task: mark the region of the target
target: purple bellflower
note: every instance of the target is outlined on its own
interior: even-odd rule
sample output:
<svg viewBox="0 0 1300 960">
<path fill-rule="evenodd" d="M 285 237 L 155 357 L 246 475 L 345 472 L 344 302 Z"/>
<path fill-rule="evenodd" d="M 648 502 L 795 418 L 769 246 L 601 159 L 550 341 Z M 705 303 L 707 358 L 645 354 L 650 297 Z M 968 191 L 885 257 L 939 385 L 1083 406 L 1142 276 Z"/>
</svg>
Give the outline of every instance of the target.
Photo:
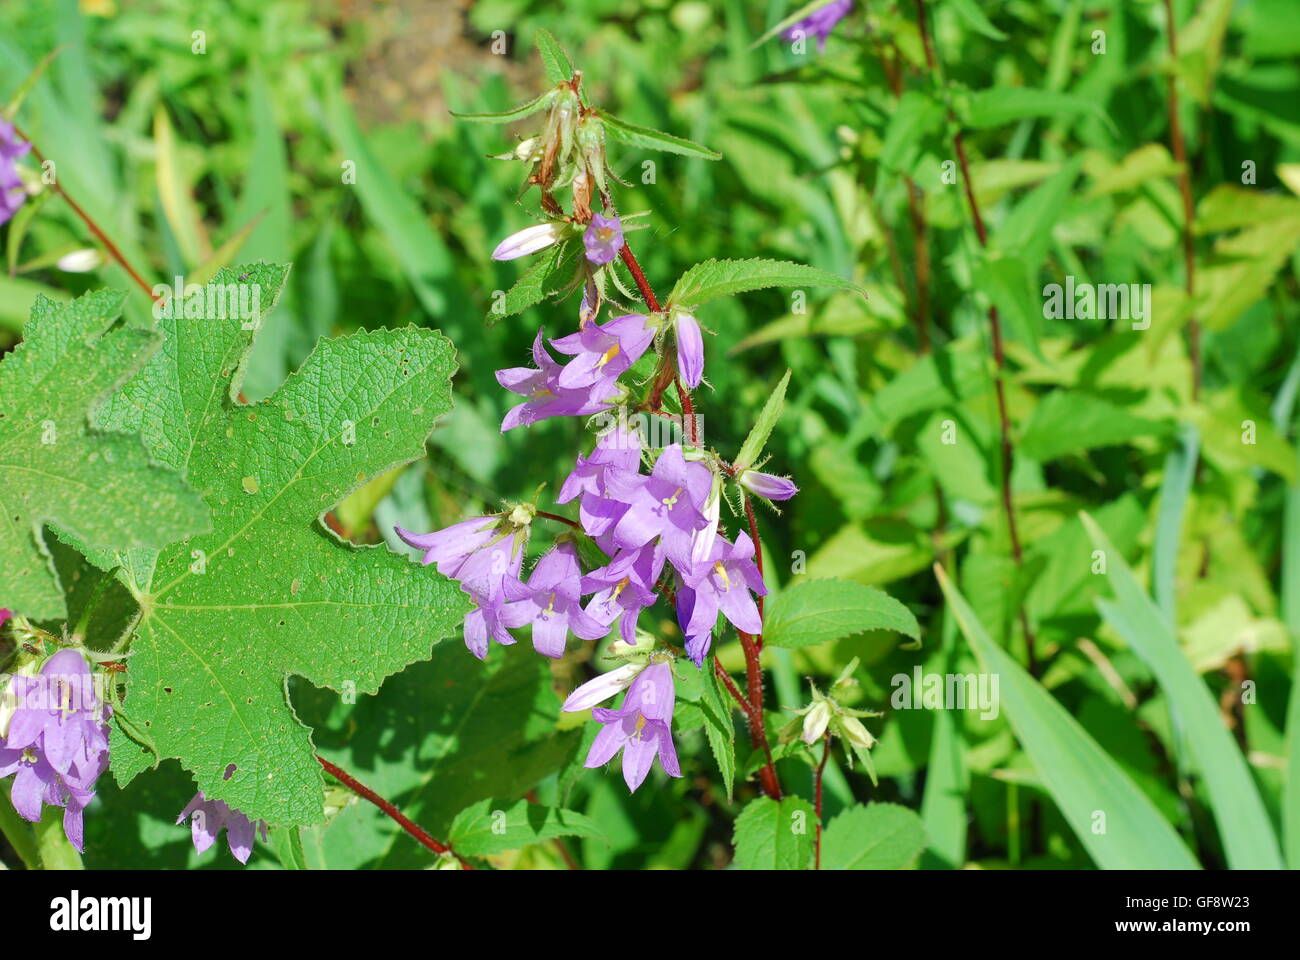
<svg viewBox="0 0 1300 960">
<path fill-rule="evenodd" d="M 754 545 L 747 533 L 741 531 L 733 544 L 719 537 L 715 543 L 708 559 L 696 565 L 694 574 L 684 578 L 685 584 L 677 593 L 677 603 L 679 623 L 687 639 L 686 648 L 692 660 L 700 667 L 711 645 L 712 633 L 719 610 L 739 630 L 752 634 L 760 633 L 763 625 L 752 593 L 763 597 L 768 591 L 754 561 Z"/>
<path fill-rule="evenodd" d="M 506 413 L 500 431 L 505 432 L 521 425 L 529 426 L 541 420 L 556 416 L 585 416 L 611 409 L 621 389 L 616 383 L 617 375 L 606 375 L 578 388 L 564 388 L 559 384 L 562 368 L 546 351 L 543 341 L 543 333 L 539 330 L 532 349 L 537 368 L 520 367 L 497 370 L 496 377 L 502 387 L 528 399 Z"/>
<path fill-rule="evenodd" d="M 599 438 L 590 457 L 579 457 L 574 468 L 564 482 L 556 499 L 559 504 L 568 503 L 581 494 L 579 516 L 584 532 L 593 537 L 602 537 L 611 530 L 628 508 L 628 503 L 607 496 L 611 483 L 624 491 L 631 490 L 638 480 L 641 451 L 641 439 L 639 433 L 621 424 Z"/>
<path fill-rule="evenodd" d="M 16 166 L 15 161 L 29 152 L 32 144 L 18 140 L 14 126 L 0 119 L 0 226 L 11 219 L 26 199 L 26 193 Z"/>
<path fill-rule="evenodd" d="M 574 389 L 590 386 L 603 379 L 619 376 L 634 364 L 650 345 L 654 337 L 654 330 L 647 325 L 645 316 L 632 314 L 613 319 L 604 324 L 587 323 L 580 331 L 550 342 L 557 351 L 575 357 L 560 370 L 557 382 L 561 388 Z"/>
<path fill-rule="evenodd" d="M 625 243 L 621 221 L 617 216 L 608 218 L 594 212 L 584 234 L 584 242 L 587 258 L 591 263 L 600 265 L 607 264 L 614 260 Z"/>
<path fill-rule="evenodd" d="M 621 551 L 608 565 L 592 571 L 582 581 L 582 593 L 597 592 L 586 608 L 586 613 L 608 628 L 617 618 L 620 622 L 620 636 L 627 643 L 635 645 L 635 627 L 641 611 L 656 601 L 654 587 L 663 566 L 664 557 L 657 545 L 649 543 L 641 548 Z"/>
<path fill-rule="evenodd" d="M 196 852 L 202 855 L 218 838 L 222 829 L 226 830 L 230 852 L 242 864 L 246 864 L 251 854 L 255 840 L 255 833 L 259 832 L 264 842 L 268 839 L 268 826 L 263 820 L 255 824 L 244 815 L 220 800 L 209 800 L 199 791 L 184 809 L 176 821 L 178 825 L 191 818 L 192 837 Z"/>
<path fill-rule="evenodd" d="M 816 36 L 819 52 L 824 52 L 828 36 L 841 19 L 848 14 L 852 7 L 852 0 L 830 0 L 832 1 L 814 11 L 810 15 L 788 27 L 782 34 L 787 41 L 797 41 L 801 36 Z"/>
<path fill-rule="evenodd" d="M 562 541 L 537 561 L 526 585 L 507 581 L 505 592 L 509 601 L 501 611 L 500 620 L 507 628 L 519 628 L 531 622 L 534 648 L 543 655 L 558 658 L 563 655 L 569 631 L 584 640 L 596 640 L 605 636 L 609 628 L 584 612 L 580 606 L 582 576 L 576 546 L 570 541 Z"/>
<path fill-rule="evenodd" d="M 595 708 L 592 715 L 602 726 L 593 743 L 585 762 L 585 767 L 594 768 L 606 764 L 622 749 L 622 775 L 630 790 L 635 791 L 645 779 L 656 756 L 664 772 L 673 777 L 682 776 L 670 730 L 675 698 L 674 682 L 671 665 L 666 662 L 653 662 L 635 676 L 620 709 Z"/>
<path fill-rule="evenodd" d="M 69 841 L 79 852 L 84 850 L 83 811 L 93 797 L 95 782 L 108 766 L 108 721 L 112 709 L 102 702 L 93 674 L 81 652 L 65 649 L 48 658 L 36 676 L 14 675 L 5 694 L 15 698 L 16 704 L 5 736 L 0 739 L 0 778 L 14 774 L 11 801 L 20 816 L 35 823 L 41 819 L 42 804 L 64 808 L 64 831 Z"/>
<path fill-rule="evenodd" d="M 704 510 L 714 481 L 709 469 L 700 463 L 686 462 L 680 444 L 671 444 L 661 453 L 650 475 L 634 483 L 609 483 L 611 497 L 629 502 L 629 508 L 621 517 L 612 532 L 614 542 L 624 548 L 638 548 L 659 537 L 665 555 L 680 572 L 691 572 L 692 539 L 695 533 L 708 522 Z"/>
<path fill-rule="evenodd" d="M 515 642 L 501 620 L 508 585 L 516 585 L 532 517 L 531 508 L 519 505 L 508 515 L 477 517 L 428 534 L 416 534 L 395 526 L 397 535 L 410 546 L 426 551 L 423 564 L 436 563 L 440 573 L 460 582 L 462 590 L 470 596 L 476 606 L 466 616 L 463 627 L 466 646 L 479 659 L 486 657 L 490 638 L 506 646 Z"/>
</svg>

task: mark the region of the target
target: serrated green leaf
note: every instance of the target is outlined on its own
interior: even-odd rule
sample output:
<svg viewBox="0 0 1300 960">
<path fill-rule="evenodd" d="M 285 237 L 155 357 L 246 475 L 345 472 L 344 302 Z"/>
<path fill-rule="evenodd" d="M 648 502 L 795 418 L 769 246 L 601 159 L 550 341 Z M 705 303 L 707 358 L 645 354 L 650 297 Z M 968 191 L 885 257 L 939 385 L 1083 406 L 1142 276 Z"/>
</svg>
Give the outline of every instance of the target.
<svg viewBox="0 0 1300 960">
<path fill-rule="evenodd" d="M 700 671 L 702 694 L 699 704 L 707 739 L 722 776 L 728 799 L 733 795 L 736 768 L 734 720 L 731 699 L 721 689 L 710 657 Z"/>
<path fill-rule="evenodd" d="M 368 331 L 321 342 L 299 371 L 268 399 L 252 406 L 234 401 L 256 323 L 209 317 L 162 319 L 166 345 L 105 409 L 104 423 L 141 432 L 154 458 L 180 469 L 214 511 L 214 530 L 149 556 L 119 557 L 142 605 L 126 687 L 130 721 L 149 733 L 161 757 L 177 757 L 205 794 L 276 826 L 305 825 L 322 820 L 323 781 L 307 728 L 297 722 L 285 696 L 285 678 L 292 674 L 337 691 L 374 692 L 386 676 L 428 656 L 433 641 L 456 630 L 469 604 L 457 585 L 382 547 L 357 547 L 338 541 L 318 520 L 365 480 L 424 455 L 424 439 L 449 406 L 454 351 L 439 333 L 414 328 Z M 260 265 L 222 270 L 213 284 L 252 284 L 265 311 L 270 309 L 287 268 Z M 124 785 L 155 759 L 118 727 L 112 736 L 113 771 Z"/>
<path fill-rule="evenodd" d="M 538 29 L 536 36 L 537 47 L 549 82 L 556 84 L 568 81 L 572 78 L 573 66 L 567 54 L 554 36 L 548 31 L 544 29 Z"/>
<path fill-rule="evenodd" d="M 500 300 L 491 309 L 489 315 L 489 326 L 502 318 L 516 314 L 540 302 L 552 292 L 548 282 L 574 245 L 561 243 L 545 248 L 540 255 L 524 272 Z"/>
<path fill-rule="evenodd" d="M 822 835 L 821 867 L 828 870 L 849 869 L 899 869 L 911 866 L 926 844 L 925 829 L 920 817 L 908 808 L 893 803 L 872 803 L 850 807 L 831 820 Z"/>
<path fill-rule="evenodd" d="M 735 820 L 733 832 L 735 850 L 734 865 L 741 869 L 806 870 L 811 864 L 816 817 L 815 811 L 811 804 L 797 796 L 787 796 L 780 801 L 765 797 L 751 801 Z"/>
<path fill-rule="evenodd" d="M 827 579 L 799 582 L 784 590 L 766 604 L 763 644 L 776 647 L 803 648 L 844 638 L 872 630 L 890 630 L 920 639 L 920 627 L 911 611 L 903 604 L 878 588 L 848 581 Z"/>
<path fill-rule="evenodd" d="M 38 296 L 22 343 L 0 363 L 0 507 L 5 533 L 0 542 L 0 594 L 9 608 L 38 619 L 63 618 L 66 604 L 40 531 L 47 522 L 85 544 L 102 549 L 162 546 L 208 526 L 208 509 L 175 472 L 154 466 L 139 439 L 93 430 L 89 415 L 94 406 L 135 373 L 157 351 L 162 339 L 151 331 L 116 325 L 124 298 L 120 293 L 100 290 L 63 306 Z"/>
<path fill-rule="evenodd" d="M 784 408 L 784 399 L 792 371 L 788 369 L 776 389 L 769 395 L 760 414 L 736 457 L 734 464 L 738 470 L 752 466 L 758 462 L 767 441 L 779 420 Z"/>
<path fill-rule="evenodd" d="M 607 136 L 630 146 L 709 160 L 721 160 L 722 154 L 688 140 L 654 129 L 630 123 L 602 111 L 600 115 Z"/>
<path fill-rule="evenodd" d="M 521 800 L 507 810 L 496 800 L 489 798 L 478 802 L 461 811 L 452 822 L 448 842 L 458 853 L 467 856 L 487 856 L 521 848 L 560 836 L 576 836 L 606 840 L 603 831 L 592 819 L 571 810 L 540 805 Z"/>
<path fill-rule="evenodd" d="M 744 292 L 775 287 L 825 287 L 854 290 L 861 293 L 861 288 L 856 284 L 824 270 L 792 262 L 757 259 L 743 260 L 707 260 L 693 266 L 679 278 L 668 300 L 673 305 L 691 308 L 718 298 Z"/>
<path fill-rule="evenodd" d="M 532 100 L 506 111 L 486 113 L 463 113 L 451 111 L 452 116 L 461 121 L 476 123 L 506 124 L 525 118 L 546 108 L 553 98 L 553 91 L 549 90 Z"/>
</svg>

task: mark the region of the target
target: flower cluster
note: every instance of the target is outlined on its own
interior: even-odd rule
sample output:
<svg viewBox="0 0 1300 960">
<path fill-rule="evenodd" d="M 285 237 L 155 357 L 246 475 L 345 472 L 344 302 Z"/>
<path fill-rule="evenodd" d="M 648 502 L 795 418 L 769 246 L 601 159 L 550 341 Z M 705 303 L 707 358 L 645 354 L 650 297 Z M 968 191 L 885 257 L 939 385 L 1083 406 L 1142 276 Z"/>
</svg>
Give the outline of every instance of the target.
<svg viewBox="0 0 1300 960">
<path fill-rule="evenodd" d="M 26 199 L 26 192 L 15 161 L 28 153 L 32 144 L 20 140 L 13 125 L 0 118 L 0 225 L 11 219 Z"/>
<path fill-rule="evenodd" d="M 12 676 L 3 697 L 13 704 L 7 714 L 7 729 L 0 729 L 0 778 L 14 775 L 11 797 L 15 810 L 27 821 L 40 822 L 43 805 L 64 808 L 63 826 L 68 839 L 78 851 L 83 850 L 83 811 L 94 795 L 94 784 L 108 766 L 108 719 L 112 709 L 103 702 L 88 663 L 78 650 L 62 650 L 49 657 L 38 670 L 26 675 L 22 670 Z"/>
</svg>

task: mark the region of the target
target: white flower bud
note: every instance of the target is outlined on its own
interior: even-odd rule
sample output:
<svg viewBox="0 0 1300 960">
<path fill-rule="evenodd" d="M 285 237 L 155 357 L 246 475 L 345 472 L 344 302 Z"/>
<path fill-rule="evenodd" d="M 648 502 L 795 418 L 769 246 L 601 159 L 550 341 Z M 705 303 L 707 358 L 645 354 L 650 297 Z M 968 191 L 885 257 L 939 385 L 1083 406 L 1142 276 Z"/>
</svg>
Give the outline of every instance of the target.
<svg viewBox="0 0 1300 960">
<path fill-rule="evenodd" d="M 831 715 L 831 710 L 828 701 L 819 698 L 804 716 L 801 738 L 805 744 L 814 744 L 823 736 L 828 725 Z"/>
<path fill-rule="evenodd" d="M 615 696 L 630 686 L 635 677 L 647 666 L 643 663 L 627 663 L 580 686 L 571 693 L 562 706 L 564 712 L 577 712 L 591 708 Z"/>
</svg>

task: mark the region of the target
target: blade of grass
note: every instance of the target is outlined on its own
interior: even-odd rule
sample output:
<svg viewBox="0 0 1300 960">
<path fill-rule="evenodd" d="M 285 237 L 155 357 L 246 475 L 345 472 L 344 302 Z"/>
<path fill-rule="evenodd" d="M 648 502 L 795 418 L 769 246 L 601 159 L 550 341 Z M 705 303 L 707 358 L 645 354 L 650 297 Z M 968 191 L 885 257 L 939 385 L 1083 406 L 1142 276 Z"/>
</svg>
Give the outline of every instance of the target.
<svg viewBox="0 0 1300 960">
<path fill-rule="evenodd" d="M 921 814 L 929 846 L 923 855 L 922 864 L 952 870 L 959 867 L 966 861 L 967 825 L 967 795 L 969 787 L 969 776 L 964 760 L 964 743 L 953 712 L 947 710 L 934 711 L 934 723 Z M 956 618 L 950 613 L 943 618 L 941 651 L 938 660 L 945 672 L 951 673 L 954 665 L 958 630 Z"/>
<path fill-rule="evenodd" d="M 939 565 L 934 567 L 950 609 L 985 670 L 999 678 L 999 706 L 1005 710 L 1012 728 L 1067 823 L 1098 866 L 1105 869 L 1198 869 L 1198 864 L 1182 840 L 1152 802 L 1057 700 L 989 637 L 964 598 Z"/>
<path fill-rule="evenodd" d="M 1214 698 L 1179 646 L 1172 628 L 1139 583 L 1121 555 L 1087 513 L 1080 516 L 1094 543 L 1105 554 L 1108 579 L 1117 599 L 1096 601 L 1104 619 L 1117 631 L 1154 674 L 1186 732 L 1189 751 L 1194 766 L 1204 780 L 1229 864 L 1231 868 L 1281 869 L 1282 863 L 1273 827 L 1246 762 L 1222 720 Z"/>
</svg>

